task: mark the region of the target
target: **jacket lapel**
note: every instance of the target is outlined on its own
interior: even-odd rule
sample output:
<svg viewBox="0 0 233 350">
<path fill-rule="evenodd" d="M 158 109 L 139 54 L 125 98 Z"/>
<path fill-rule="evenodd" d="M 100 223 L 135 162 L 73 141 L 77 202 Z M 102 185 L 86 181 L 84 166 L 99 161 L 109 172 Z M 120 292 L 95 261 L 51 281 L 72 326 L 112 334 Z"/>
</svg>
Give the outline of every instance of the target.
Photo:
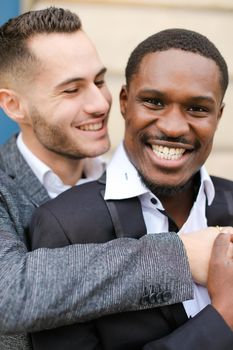
<svg viewBox="0 0 233 350">
<path fill-rule="evenodd" d="M 104 201 L 108 209 L 109 213 L 111 217 L 114 228 L 116 237 L 118 238 L 127 237 L 140 239 L 139 238 L 146 234 L 146 228 L 142 212 L 140 201 L 138 197 L 129 198 L 120 200 L 121 201 L 115 200 L 110 200 Z M 99 178 L 98 182 L 103 185 L 103 189 L 100 192 L 104 200 L 105 187 L 106 183 L 106 173 L 104 172 L 102 176 Z"/>
<path fill-rule="evenodd" d="M 0 147 L 0 166 L 7 175 L 12 178 L 16 185 L 21 188 L 28 198 L 35 206 L 39 206 L 50 199 L 47 192 L 34 174 L 21 154 L 18 149 L 16 142 L 17 135 L 14 135 L 8 142 Z"/>
</svg>

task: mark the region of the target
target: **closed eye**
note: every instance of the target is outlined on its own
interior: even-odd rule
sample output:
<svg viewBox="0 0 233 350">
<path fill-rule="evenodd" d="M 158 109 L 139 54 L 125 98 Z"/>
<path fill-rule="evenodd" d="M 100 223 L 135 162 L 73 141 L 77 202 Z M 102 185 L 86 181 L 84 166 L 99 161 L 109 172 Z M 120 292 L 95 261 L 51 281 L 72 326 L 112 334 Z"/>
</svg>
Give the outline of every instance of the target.
<svg viewBox="0 0 233 350">
<path fill-rule="evenodd" d="M 74 89 L 67 89 L 63 91 L 63 93 L 70 94 L 76 93 L 80 90 L 76 88 Z"/>
<path fill-rule="evenodd" d="M 100 88 L 105 84 L 105 80 L 102 79 L 102 80 L 95 81 L 95 85 L 99 87 Z"/>
</svg>

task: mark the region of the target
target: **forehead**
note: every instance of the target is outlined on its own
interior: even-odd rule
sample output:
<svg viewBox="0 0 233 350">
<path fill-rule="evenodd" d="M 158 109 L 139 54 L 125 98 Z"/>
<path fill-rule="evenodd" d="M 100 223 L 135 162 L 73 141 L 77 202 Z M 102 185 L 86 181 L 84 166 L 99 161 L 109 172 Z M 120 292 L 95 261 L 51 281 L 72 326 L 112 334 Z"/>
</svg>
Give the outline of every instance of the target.
<svg viewBox="0 0 233 350">
<path fill-rule="evenodd" d="M 69 76 L 74 76 L 87 77 L 97 72 L 103 65 L 99 57 L 95 47 L 86 34 L 81 29 L 73 33 L 58 33 L 40 34 L 36 35 L 29 40 L 28 45 L 31 50 L 39 60 L 41 67 L 39 74 L 41 78 L 47 76 L 47 78 L 53 78 L 58 81 L 65 79 Z"/>
<path fill-rule="evenodd" d="M 145 55 L 140 64 L 138 71 L 133 77 L 131 81 L 134 85 L 140 86 L 144 85 L 148 87 L 153 87 L 159 89 L 167 88 L 167 86 L 174 87 L 178 90 L 190 88 L 206 91 L 206 90 L 221 93 L 220 78 L 220 72 L 216 63 L 212 60 L 197 54 L 176 49 L 171 49 L 166 51 L 151 53 Z"/>
</svg>

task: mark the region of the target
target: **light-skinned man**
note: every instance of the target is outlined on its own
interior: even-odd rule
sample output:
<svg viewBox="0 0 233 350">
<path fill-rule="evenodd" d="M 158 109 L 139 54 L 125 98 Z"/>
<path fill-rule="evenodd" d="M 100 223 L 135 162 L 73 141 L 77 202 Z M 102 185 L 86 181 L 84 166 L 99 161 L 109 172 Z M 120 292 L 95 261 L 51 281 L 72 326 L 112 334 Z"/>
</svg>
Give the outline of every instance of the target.
<svg viewBox="0 0 233 350">
<path fill-rule="evenodd" d="M 109 147 L 109 140 L 107 130 L 107 121 L 111 103 L 111 97 L 105 82 L 105 69 L 92 43 L 81 27 L 80 19 L 73 13 L 60 9 L 51 8 L 40 11 L 30 12 L 11 20 L 0 28 L 0 104 L 8 116 L 19 124 L 21 131 L 18 137 L 14 137 L 1 148 L 0 153 L 1 178 L 0 237 L 0 264 L 1 270 L 0 301 L 0 334 L 11 334 L 48 328 L 93 318 L 101 314 L 144 308 L 140 302 L 145 290 L 156 280 L 162 289 L 170 291 L 170 299 L 162 302 L 166 304 L 188 299 L 193 295 L 189 268 L 183 245 L 177 236 L 171 233 L 143 238 L 139 241 L 131 239 L 118 240 L 101 245 L 80 245 L 54 250 L 41 249 L 28 254 L 26 243 L 27 227 L 34 209 L 71 186 L 81 182 L 99 177 L 103 170 L 103 163 L 95 157 L 105 152 Z M 17 339 L 1 337 L 0 349 L 16 349 L 29 347 L 22 336 Z M 184 237 L 191 265 L 194 244 Z M 193 271 L 206 271 L 209 252 L 206 253 L 200 268 Z M 170 251 L 179 256 L 179 261 L 173 261 L 161 252 Z M 148 246 L 152 247 L 150 255 L 145 255 Z M 207 239 L 206 245 L 211 246 L 211 241 Z M 198 242 L 200 250 L 204 246 Z M 124 252 L 128 246 L 128 254 Z"/>
<path fill-rule="evenodd" d="M 211 151 L 215 132 L 224 108 L 223 98 L 228 84 L 228 73 L 226 63 L 216 47 L 205 37 L 192 31 L 180 29 L 171 29 L 155 34 L 139 44 L 130 56 L 126 69 L 126 85 L 122 89 L 120 95 L 121 111 L 125 121 L 125 133 L 124 142 L 120 145 L 107 168 L 105 189 L 105 178 L 71 189 L 39 208 L 33 219 L 31 238 L 32 248 L 45 247 L 53 247 L 82 242 L 99 242 L 113 239 L 113 226 L 115 231 L 115 237 L 139 237 L 143 234 L 172 230 L 178 233 L 201 229 L 211 225 L 222 225 L 233 224 L 232 197 L 233 185 L 231 181 L 209 176 L 203 165 Z M 154 309 L 108 316 L 81 327 L 80 325 L 31 335 L 36 350 L 47 349 L 53 344 L 60 350 L 64 341 L 67 349 L 72 350 L 83 342 L 82 334 L 86 342 L 81 347 L 90 350 L 95 348 L 108 350 L 173 349 L 189 349 L 230 350 L 233 345 L 233 308 L 232 299 L 233 285 L 232 280 L 233 274 L 232 235 L 227 234 L 217 237 L 210 265 L 209 291 L 198 284 L 194 284 L 194 298 L 183 303 Z M 152 283 L 150 290 L 142 300 L 145 305 L 153 301 L 158 302 L 169 296 L 156 283 Z M 95 211 L 97 221 L 91 222 L 91 215 Z M 83 207 L 82 215 L 74 215 Z M 87 227 L 82 233 L 80 227 Z M 50 235 L 46 234 L 50 226 Z"/>
</svg>

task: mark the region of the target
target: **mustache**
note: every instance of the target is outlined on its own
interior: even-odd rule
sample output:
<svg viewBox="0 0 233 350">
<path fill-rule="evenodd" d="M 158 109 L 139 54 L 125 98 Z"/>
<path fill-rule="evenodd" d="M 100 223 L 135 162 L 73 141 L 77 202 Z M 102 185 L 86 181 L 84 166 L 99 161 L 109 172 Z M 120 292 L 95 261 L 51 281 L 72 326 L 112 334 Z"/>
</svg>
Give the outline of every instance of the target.
<svg viewBox="0 0 233 350">
<path fill-rule="evenodd" d="M 186 145 L 190 145 L 194 147 L 194 149 L 198 149 L 200 146 L 200 142 L 197 140 L 194 141 L 194 143 L 189 141 L 185 137 L 181 136 L 177 137 L 171 137 L 164 135 L 152 135 L 147 133 L 143 133 L 140 138 L 143 143 L 148 144 L 150 140 L 159 141 L 164 141 L 174 143 L 178 143 Z"/>
</svg>

